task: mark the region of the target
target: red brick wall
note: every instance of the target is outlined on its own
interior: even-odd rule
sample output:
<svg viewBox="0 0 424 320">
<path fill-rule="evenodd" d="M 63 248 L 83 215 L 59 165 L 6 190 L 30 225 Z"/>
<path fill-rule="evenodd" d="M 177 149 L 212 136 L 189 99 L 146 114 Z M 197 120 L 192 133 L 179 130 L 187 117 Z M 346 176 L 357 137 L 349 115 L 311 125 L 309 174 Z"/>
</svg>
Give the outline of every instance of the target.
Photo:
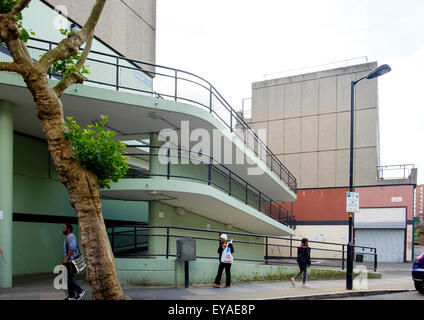
<svg viewBox="0 0 424 320">
<path fill-rule="evenodd" d="M 348 192 L 348 188 L 337 188 L 333 189 L 321 189 L 299 190 L 297 194 L 297 199 L 293 204 L 293 212 L 297 221 L 347 221 L 348 217 L 346 210 L 346 192 Z M 408 220 L 412 220 L 413 216 L 413 197 L 414 187 L 411 185 L 403 185 L 399 186 L 385 186 L 371 187 L 355 188 L 354 192 L 359 192 L 360 196 L 360 207 L 407 207 L 407 212 Z M 402 202 L 392 202 L 392 197 L 402 197 Z M 284 204 L 284 207 L 289 210 L 291 209 L 291 204 Z"/>
</svg>

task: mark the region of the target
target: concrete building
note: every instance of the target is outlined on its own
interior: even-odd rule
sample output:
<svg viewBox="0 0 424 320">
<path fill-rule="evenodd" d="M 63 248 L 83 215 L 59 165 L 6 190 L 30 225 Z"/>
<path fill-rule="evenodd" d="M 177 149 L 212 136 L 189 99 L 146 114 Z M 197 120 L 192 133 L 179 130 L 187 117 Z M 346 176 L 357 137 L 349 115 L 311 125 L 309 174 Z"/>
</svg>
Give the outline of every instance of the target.
<svg viewBox="0 0 424 320">
<path fill-rule="evenodd" d="M 286 207 L 293 210 L 297 223 L 297 236 L 304 236 L 314 240 L 346 243 L 348 234 L 348 216 L 346 212 L 346 194 L 349 185 L 350 125 L 351 82 L 366 76 L 368 72 L 377 67 L 377 63 L 373 62 L 317 72 L 303 74 L 253 83 L 252 88 L 252 116 L 250 122 L 252 128 L 266 132 L 267 144 L 294 175 L 298 183 L 298 198 L 292 205 Z M 379 261 L 410 261 L 412 252 L 413 195 L 416 182 L 416 169 L 412 166 L 381 166 L 379 150 L 379 122 L 378 79 L 360 81 L 355 90 L 354 184 L 356 192 L 360 193 L 361 212 L 355 215 L 354 222 L 355 244 L 364 246 L 377 247 Z M 402 175 L 390 176 L 393 170 L 399 171 Z"/>
<path fill-rule="evenodd" d="M 101 17 L 95 31 L 96 38 L 112 48 L 121 55 L 146 62 L 155 63 L 156 55 L 156 0 L 115 0 L 113 1 L 107 1 Z M 63 10 L 69 20 L 81 26 L 85 23 L 95 2 L 94 0 L 75 0 L 71 1 L 63 0 L 45 0 L 44 3 L 57 10 Z"/>
<path fill-rule="evenodd" d="M 83 127 L 98 121 L 100 115 L 109 115 L 108 128 L 117 134 L 117 138 L 128 145 L 128 162 L 131 168 L 126 177 L 101 193 L 103 214 L 115 255 L 119 279 L 124 284 L 176 285 L 184 281 L 184 263 L 176 258 L 176 240 L 182 236 L 197 237 L 197 260 L 190 262 L 190 281 L 197 283 L 212 283 L 218 264 L 216 251 L 220 232 L 225 232 L 236 241 L 243 240 L 236 247 L 236 271 L 233 279 L 269 279 L 282 273 L 282 268 L 266 266 L 263 261 L 267 251 L 268 237 L 293 236 L 295 231 L 288 213 L 280 209 L 274 216 L 265 209 L 277 202 L 290 202 L 296 199 L 296 180 L 271 150 L 266 151 L 268 162 L 257 156 L 257 149 L 266 147 L 212 85 L 201 78 L 183 71 L 155 65 L 155 1 L 108 1 L 96 33 L 96 37 L 87 62 L 91 72 L 84 83 L 70 87 L 62 97 L 65 116 L 72 116 Z M 0 72 L 0 79 L 0 287 L 10 287 L 14 276 L 51 272 L 63 260 L 63 236 L 60 229 L 66 221 L 77 226 L 77 218 L 69 203 L 67 191 L 58 180 L 36 112 L 33 99 L 21 77 L 14 73 Z M 37 34 L 28 43 L 30 53 L 35 60 L 61 40 L 58 24 L 67 30 L 72 23 L 83 24 L 94 1 L 79 0 L 75 1 L 34 0 L 23 13 L 24 26 Z M 199 149 L 199 140 L 206 136 L 216 138 L 210 141 L 210 153 Z M 65 4 L 68 18 L 65 22 L 52 7 Z M 241 155 L 244 161 L 222 161 L 216 154 L 233 157 Z M 10 61 L 10 54 L 6 48 L 0 47 L 0 61 Z M 59 74 L 49 74 L 49 83 L 53 86 L 61 79 Z M 248 169 L 260 169 L 261 175 L 251 175 Z M 248 141 L 253 141 L 255 148 L 251 148 Z M 167 135 L 167 142 L 159 139 Z M 132 259 L 130 254 L 135 254 L 138 259 Z"/>
</svg>

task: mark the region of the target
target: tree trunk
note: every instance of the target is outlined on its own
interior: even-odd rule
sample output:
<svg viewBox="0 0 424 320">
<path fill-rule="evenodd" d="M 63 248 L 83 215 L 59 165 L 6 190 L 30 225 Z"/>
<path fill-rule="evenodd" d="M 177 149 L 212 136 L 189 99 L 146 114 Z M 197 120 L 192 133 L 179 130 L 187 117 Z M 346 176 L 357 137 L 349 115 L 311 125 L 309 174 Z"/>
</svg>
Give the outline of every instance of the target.
<svg viewBox="0 0 424 320">
<path fill-rule="evenodd" d="M 85 252 L 89 282 L 92 287 L 92 299 L 125 299 L 124 295 L 118 280 L 113 253 L 111 249 L 103 218 L 99 196 L 100 188 L 97 176 L 83 168 L 76 159 L 71 157 L 74 153 L 71 142 L 63 136 L 66 130 L 64 123 L 63 107 L 61 101 L 49 85 L 45 74 L 33 70 L 24 77 L 28 87 L 32 93 L 37 106 L 37 115 L 41 122 L 44 133 L 48 143 L 48 148 L 57 170 L 60 180 L 68 190 L 71 205 L 77 213 L 82 242 Z"/>
</svg>

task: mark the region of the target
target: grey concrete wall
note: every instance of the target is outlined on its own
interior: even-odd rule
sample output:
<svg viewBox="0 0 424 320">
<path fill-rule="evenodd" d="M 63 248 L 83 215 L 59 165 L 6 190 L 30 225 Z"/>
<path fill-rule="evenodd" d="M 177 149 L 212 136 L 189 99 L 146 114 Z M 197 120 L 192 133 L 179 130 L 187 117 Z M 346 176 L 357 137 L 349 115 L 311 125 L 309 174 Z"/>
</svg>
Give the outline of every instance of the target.
<svg viewBox="0 0 424 320">
<path fill-rule="evenodd" d="M 156 0 L 108 0 L 95 31 L 95 36 L 123 55 L 129 58 L 155 63 L 156 31 Z M 87 19 L 96 0 L 75 0 L 71 1 L 63 0 L 44 0 L 42 1 L 52 6 L 63 5 L 68 8 L 68 17 L 80 25 L 83 25 Z"/>
<path fill-rule="evenodd" d="M 252 87 L 252 116 L 251 125 L 253 129 L 262 128 L 267 130 L 267 143 L 270 148 L 296 177 L 300 188 L 340 187 L 348 185 L 350 130 L 350 85 L 351 81 L 362 77 L 377 66 L 376 62 L 364 64 L 254 83 Z M 355 153 L 354 184 L 360 186 L 377 185 L 376 168 L 379 158 L 378 111 L 378 79 L 360 81 L 355 87 Z"/>
</svg>

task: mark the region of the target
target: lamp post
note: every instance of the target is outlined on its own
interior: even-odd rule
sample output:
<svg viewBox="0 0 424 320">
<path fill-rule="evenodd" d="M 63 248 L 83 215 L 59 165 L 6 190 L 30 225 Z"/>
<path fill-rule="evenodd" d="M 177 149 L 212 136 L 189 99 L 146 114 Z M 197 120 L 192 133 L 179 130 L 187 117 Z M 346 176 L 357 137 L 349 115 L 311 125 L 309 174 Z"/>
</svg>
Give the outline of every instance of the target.
<svg viewBox="0 0 424 320">
<path fill-rule="evenodd" d="M 355 81 L 351 81 L 351 110 L 350 139 L 350 156 L 349 179 L 349 191 L 353 193 L 353 178 L 354 156 L 354 93 L 355 85 L 364 79 L 372 79 L 378 77 L 387 73 L 391 71 L 390 65 L 384 64 L 370 71 L 367 76 L 361 78 Z M 353 213 L 349 211 L 349 230 L 347 250 L 347 266 L 346 289 L 348 290 L 352 290 L 353 276 Z"/>
</svg>

